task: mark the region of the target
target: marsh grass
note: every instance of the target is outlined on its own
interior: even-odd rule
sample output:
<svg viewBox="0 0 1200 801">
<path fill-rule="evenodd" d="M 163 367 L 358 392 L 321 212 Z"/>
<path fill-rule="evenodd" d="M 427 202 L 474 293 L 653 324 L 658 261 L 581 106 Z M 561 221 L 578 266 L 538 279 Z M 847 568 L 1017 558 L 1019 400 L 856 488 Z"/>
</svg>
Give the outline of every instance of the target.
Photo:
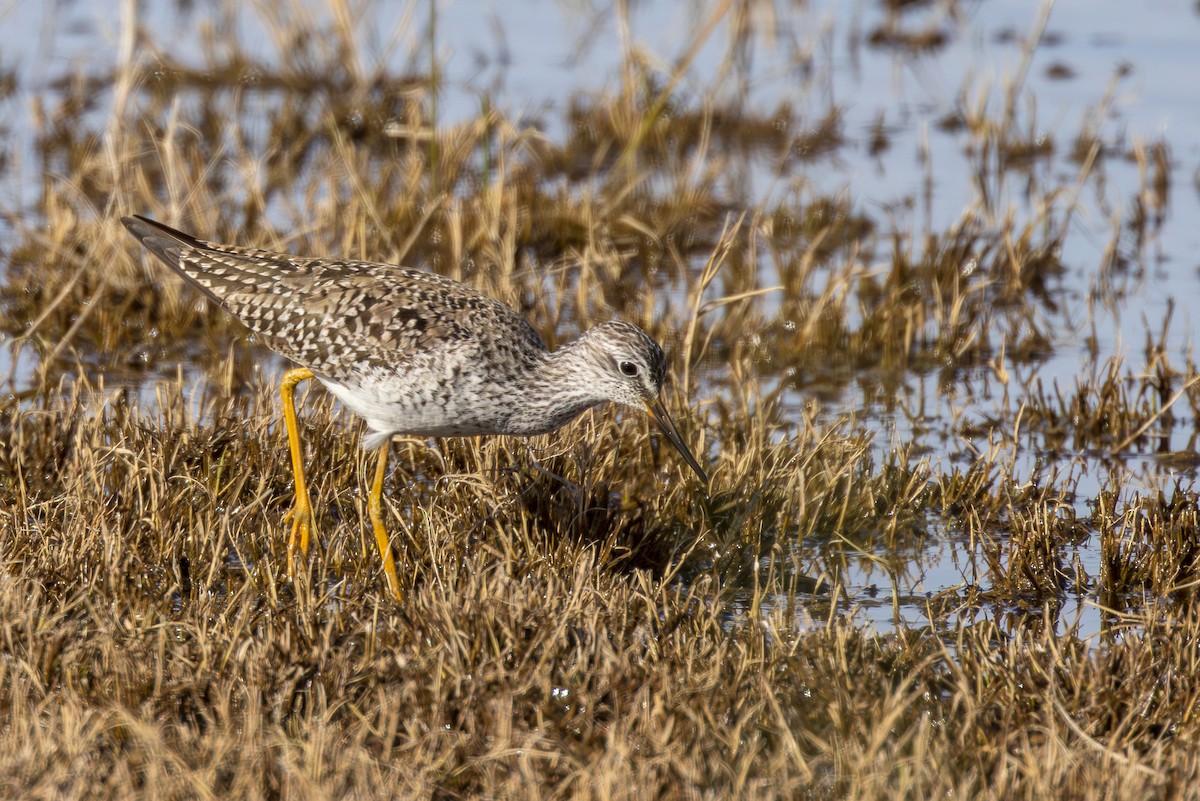
<svg viewBox="0 0 1200 801">
<path fill-rule="evenodd" d="M 1077 136 L 1077 174 L 1063 187 L 1042 167 L 1054 149 L 1019 112 L 1020 74 L 997 93 L 966 85 L 960 123 L 972 147 L 976 199 L 949 229 L 901 236 L 894 220 L 789 178 L 804 160 L 831 158 L 847 143 L 838 108 L 758 113 L 682 87 L 689 55 L 721 26 L 702 25 L 673 68 L 660 73 L 631 48 L 619 90 L 572 101 L 562 142 L 482 101 L 479 118 L 454 124 L 437 118 L 437 73 L 404 75 L 368 65 L 347 9 L 334 2 L 328 29 L 306 13 L 263 12 L 278 58 L 255 61 L 214 28 L 204 69 L 179 63 L 144 31 L 127 26 L 116 73 L 68 77 L 48 92 L 34 137 L 44 176 L 35 209 L 8 209 L 1 304 L 10 353 L 34 360 L 33 374 L 10 375 L 0 423 L 0 796 L 31 798 L 735 797 L 740 798 L 1184 798 L 1198 777 L 1197 495 L 1185 488 L 1141 493 L 1124 484 L 1122 458 L 1171 439 L 1174 407 L 1197 409 L 1196 368 L 1169 364 L 1165 325 L 1147 338 L 1145 368 L 1132 372 L 1117 358 L 1069 391 L 1041 384 L 1036 371 L 1062 325 L 1063 242 L 1076 205 L 1113 149 L 1092 121 Z M 280 365 L 231 320 L 138 253 L 116 218 L 146 212 L 213 240 L 419 264 L 470 283 L 520 309 L 553 345 L 612 315 L 637 320 L 668 345 L 674 367 L 669 402 L 713 479 L 705 495 L 643 420 L 599 409 L 550 438 L 396 442 L 385 507 L 410 598 L 398 606 L 385 593 L 364 508 L 370 460 L 357 449 L 356 428 L 319 388 L 305 394 L 302 424 L 320 540 L 294 586 L 281 572 L 292 483 L 275 388 Z M 886 570 L 934 536 L 951 536 L 982 557 L 981 580 L 926 599 L 928 626 L 878 633 L 857 623 L 846 581 L 850 559 L 871 559 Z M 1140 143 L 1130 151 L 1145 168 L 1134 221 L 1117 221 L 1093 301 L 1110 302 L 1169 197 L 1165 145 Z M 907 444 L 883 452 L 859 420 L 823 417 L 820 402 L 853 386 L 951 442 L 944 461 Z M 897 389 L 912 375 L 949 385 L 978 372 L 994 375 L 998 414 L 931 421 Z M 953 34 L 956 4 L 895 4 L 867 45 L 923 53 Z M 1101 453 L 1114 477 L 1079 515 L 1075 471 L 1050 458 L 1029 468 L 1020 452 Z M 730 19 L 729 71 L 736 73 L 767 3 L 714 3 L 706 20 Z M 1088 640 L 1058 616 L 1067 597 L 1084 597 L 1104 611 L 1103 631 Z M 782 189 L 762 203 L 738 189 L 751 164 L 770 167 Z M 1098 537 L 1102 562 L 1090 574 L 1075 546 Z M 111 116 L 97 114 L 94 97 L 114 86 Z M 801 410 L 786 405 L 797 390 L 813 400 Z"/>
</svg>

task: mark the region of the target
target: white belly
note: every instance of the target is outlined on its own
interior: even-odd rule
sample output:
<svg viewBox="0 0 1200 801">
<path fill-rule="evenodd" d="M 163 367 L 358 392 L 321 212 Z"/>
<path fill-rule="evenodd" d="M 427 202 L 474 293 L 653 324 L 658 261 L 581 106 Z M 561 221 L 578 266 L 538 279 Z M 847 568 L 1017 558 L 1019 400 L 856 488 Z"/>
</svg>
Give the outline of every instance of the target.
<svg viewBox="0 0 1200 801">
<path fill-rule="evenodd" d="M 419 367 L 401 375 L 392 372 L 360 375 L 352 386 L 318 376 L 319 380 L 348 408 L 365 420 L 373 433 L 364 447 L 376 447 L 395 433 L 422 436 L 464 436 L 505 432 L 512 409 L 512 399 L 503 386 L 481 380 L 477 370 L 465 369 L 458 373 L 448 372 L 443 360 L 436 375 Z M 456 378 L 451 382 L 445 379 L 449 374 Z"/>
</svg>

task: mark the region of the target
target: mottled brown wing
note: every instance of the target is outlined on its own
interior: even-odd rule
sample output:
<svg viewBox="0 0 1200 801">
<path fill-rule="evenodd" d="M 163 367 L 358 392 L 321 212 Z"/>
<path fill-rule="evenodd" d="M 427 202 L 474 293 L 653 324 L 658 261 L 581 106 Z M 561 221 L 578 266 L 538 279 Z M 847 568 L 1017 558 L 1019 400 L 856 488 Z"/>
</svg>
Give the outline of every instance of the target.
<svg viewBox="0 0 1200 801">
<path fill-rule="evenodd" d="M 465 286 L 427 273 L 371 263 L 312 260 L 296 264 L 297 269 L 280 276 L 264 295 L 249 297 L 241 291 L 230 295 L 226 306 L 252 329 L 265 336 L 274 349 L 326 376 L 339 378 L 370 368 L 403 370 L 407 361 L 440 347 L 458 347 L 477 339 L 479 317 L 500 313 L 516 317 L 507 307 Z"/>
<path fill-rule="evenodd" d="M 527 322 L 508 307 L 467 286 L 435 274 L 378 263 L 330 259 L 293 257 L 289 255 L 202 241 L 145 217 L 129 217 L 122 220 L 142 244 L 172 269 L 262 337 L 271 348 L 318 373 L 337 379 L 369 367 L 402 370 L 407 360 L 436 346 L 455 347 L 475 340 L 482 328 L 507 328 L 514 336 L 513 341 L 541 347 L 541 339 Z"/>
</svg>

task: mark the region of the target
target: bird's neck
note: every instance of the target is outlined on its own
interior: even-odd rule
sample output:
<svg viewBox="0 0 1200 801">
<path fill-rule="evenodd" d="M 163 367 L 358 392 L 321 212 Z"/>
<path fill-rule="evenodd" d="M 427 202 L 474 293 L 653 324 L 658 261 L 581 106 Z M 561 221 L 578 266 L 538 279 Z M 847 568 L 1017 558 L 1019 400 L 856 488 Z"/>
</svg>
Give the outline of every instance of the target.
<svg viewBox="0 0 1200 801">
<path fill-rule="evenodd" d="M 598 394 L 594 383 L 586 378 L 593 369 L 593 357 L 584 337 L 564 345 L 555 351 L 545 353 L 533 366 L 524 390 L 524 398 L 514 398 L 514 412 L 510 422 L 514 432 L 529 435 L 545 433 L 556 430 L 588 409 L 602 402 L 604 398 Z"/>
</svg>

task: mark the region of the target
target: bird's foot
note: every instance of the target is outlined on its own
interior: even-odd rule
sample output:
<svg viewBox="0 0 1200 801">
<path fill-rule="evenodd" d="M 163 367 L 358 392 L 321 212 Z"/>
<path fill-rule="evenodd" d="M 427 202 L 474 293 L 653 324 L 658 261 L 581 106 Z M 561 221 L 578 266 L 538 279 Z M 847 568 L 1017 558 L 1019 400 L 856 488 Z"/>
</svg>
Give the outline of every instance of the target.
<svg viewBox="0 0 1200 801">
<path fill-rule="evenodd" d="M 310 537 L 313 527 L 312 510 L 309 504 L 298 503 L 295 507 L 284 515 L 284 524 L 290 523 L 290 533 L 287 549 L 287 568 L 289 580 L 295 582 L 295 569 L 296 553 L 297 547 L 302 557 L 307 557 Z"/>
</svg>

